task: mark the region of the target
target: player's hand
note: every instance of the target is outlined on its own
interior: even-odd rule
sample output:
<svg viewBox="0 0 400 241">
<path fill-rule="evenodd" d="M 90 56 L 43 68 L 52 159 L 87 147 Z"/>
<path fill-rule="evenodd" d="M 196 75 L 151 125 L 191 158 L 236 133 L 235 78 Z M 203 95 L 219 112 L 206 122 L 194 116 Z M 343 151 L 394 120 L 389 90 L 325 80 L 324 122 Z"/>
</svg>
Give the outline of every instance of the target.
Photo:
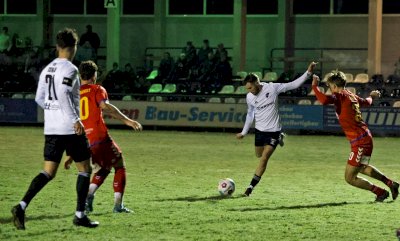
<svg viewBox="0 0 400 241">
<path fill-rule="evenodd" d="M 319 80 L 319 77 L 317 75 L 313 75 L 312 85 L 315 86 L 313 85 L 318 86 L 320 78 Z"/>
<path fill-rule="evenodd" d="M 240 133 L 237 133 L 236 136 L 237 139 L 243 139 L 244 137 L 245 136 Z"/>
<path fill-rule="evenodd" d="M 374 99 L 376 98 L 380 98 L 381 96 L 381 92 L 377 90 L 372 91 L 370 92 L 370 96 Z"/>
<path fill-rule="evenodd" d="M 313 73 L 315 66 L 319 63 L 317 62 L 311 62 L 309 66 L 308 67 L 307 71 L 310 73 Z"/>
<path fill-rule="evenodd" d="M 81 121 L 80 120 L 78 121 L 74 124 L 74 129 L 76 134 L 78 135 L 82 135 L 84 132 L 84 127 Z"/>
<path fill-rule="evenodd" d="M 73 160 L 71 156 L 66 156 L 66 158 L 64 162 L 64 169 L 68 170 L 68 168 L 69 170 L 72 163 Z"/>
<path fill-rule="evenodd" d="M 138 122 L 133 120 L 126 120 L 125 123 L 126 125 L 130 126 L 136 131 L 142 131 L 143 129 L 142 125 Z"/>
</svg>

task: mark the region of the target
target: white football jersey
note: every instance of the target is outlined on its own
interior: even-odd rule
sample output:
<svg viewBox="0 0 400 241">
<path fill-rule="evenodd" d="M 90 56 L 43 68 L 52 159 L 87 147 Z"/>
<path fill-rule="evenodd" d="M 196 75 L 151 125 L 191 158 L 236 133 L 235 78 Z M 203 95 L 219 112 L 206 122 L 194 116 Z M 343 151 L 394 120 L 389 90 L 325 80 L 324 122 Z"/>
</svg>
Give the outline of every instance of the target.
<svg viewBox="0 0 400 241">
<path fill-rule="evenodd" d="M 246 98 L 248 109 L 245 124 L 243 129 L 241 133 L 243 136 L 247 134 L 255 118 L 255 128 L 260 131 L 267 132 L 272 132 L 281 131 L 280 117 L 278 111 L 278 95 L 281 93 L 298 88 L 304 83 L 311 74 L 312 73 L 305 72 L 302 76 L 295 80 L 291 82 L 287 83 L 260 83 L 262 88 L 258 94 L 254 95 L 249 92 Z"/>
<path fill-rule="evenodd" d="M 69 60 L 62 58 L 57 58 L 44 68 L 40 75 L 35 101 L 44 109 L 44 135 L 62 135 L 75 134 L 74 125 L 79 119 L 80 83 L 78 71 L 77 67 L 72 64 Z"/>
</svg>

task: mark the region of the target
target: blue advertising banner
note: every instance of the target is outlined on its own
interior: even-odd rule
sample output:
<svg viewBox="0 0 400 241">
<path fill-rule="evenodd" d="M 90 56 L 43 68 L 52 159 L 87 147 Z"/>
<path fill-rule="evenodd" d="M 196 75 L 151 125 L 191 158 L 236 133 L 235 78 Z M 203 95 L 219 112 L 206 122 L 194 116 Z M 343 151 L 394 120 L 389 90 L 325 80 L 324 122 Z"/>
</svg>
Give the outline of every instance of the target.
<svg viewBox="0 0 400 241">
<path fill-rule="evenodd" d="M 37 123 L 37 105 L 35 100 L 27 99 L 14 99 L 0 98 L 0 122 L 4 122 L 25 123 Z"/>
<path fill-rule="evenodd" d="M 365 122 L 373 132 L 386 132 L 390 134 L 395 134 L 400 131 L 400 108 L 384 107 L 371 107 L 367 108 L 361 108 L 362 117 Z M 324 118 L 324 130 L 334 131 L 341 130 L 335 111 L 334 106 L 326 106 L 324 109 L 323 120 Z"/>
<path fill-rule="evenodd" d="M 323 106 L 301 105 L 282 105 L 279 109 L 281 119 L 281 123 L 284 129 L 310 130 L 321 130 L 323 127 Z"/>
</svg>

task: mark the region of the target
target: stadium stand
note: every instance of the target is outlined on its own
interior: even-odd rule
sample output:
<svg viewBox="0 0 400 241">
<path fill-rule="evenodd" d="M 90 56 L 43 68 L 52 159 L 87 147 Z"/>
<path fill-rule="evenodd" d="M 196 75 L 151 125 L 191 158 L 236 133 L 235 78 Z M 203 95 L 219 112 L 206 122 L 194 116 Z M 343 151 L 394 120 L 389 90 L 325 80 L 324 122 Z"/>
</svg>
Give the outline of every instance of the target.
<svg viewBox="0 0 400 241">
<path fill-rule="evenodd" d="M 300 99 L 297 104 L 300 105 L 312 105 L 312 104 L 311 100 L 307 99 Z"/>
<path fill-rule="evenodd" d="M 228 97 L 224 99 L 224 103 L 235 104 L 236 104 L 236 99 L 232 97 Z"/>
<path fill-rule="evenodd" d="M 217 97 L 212 97 L 210 98 L 209 98 L 208 102 L 211 103 L 221 103 L 221 98 Z"/>
<path fill-rule="evenodd" d="M 368 74 L 364 73 L 360 73 L 356 75 L 354 79 L 354 83 L 367 83 L 369 82 L 369 78 Z"/>
<path fill-rule="evenodd" d="M 161 93 L 172 94 L 172 93 L 176 93 L 177 89 L 176 84 L 166 84 L 162 90 Z"/>
<path fill-rule="evenodd" d="M 264 75 L 263 79 L 262 80 L 262 81 L 269 82 L 274 82 L 278 80 L 278 74 L 275 72 L 266 72 Z"/>
<path fill-rule="evenodd" d="M 232 85 L 224 85 L 220 91 L 219 90 L 218 94 L 234 94 L 235 90 L 235 87 Z"/>
<path fill-rule="evenodd" d="M 127 95 L 123 96 L 122 100 L 125 101 L 129 101 L 133 100 L 132 96 L 130 95 Z"/>
<path fill-rule="evenodd" d="M 149 93 L 160 93 L 162 90 L 163 89 L 162 84 L 156 83 L 154 84 L 152 84 L 149 89 L 148 92 Z"/>
<path fill-rule="evenodd" d="M 240 95 L 247 94 L 247 91 L 245 86 L 238 86 L 235 91 L 234 94 Z"/>
</svg>

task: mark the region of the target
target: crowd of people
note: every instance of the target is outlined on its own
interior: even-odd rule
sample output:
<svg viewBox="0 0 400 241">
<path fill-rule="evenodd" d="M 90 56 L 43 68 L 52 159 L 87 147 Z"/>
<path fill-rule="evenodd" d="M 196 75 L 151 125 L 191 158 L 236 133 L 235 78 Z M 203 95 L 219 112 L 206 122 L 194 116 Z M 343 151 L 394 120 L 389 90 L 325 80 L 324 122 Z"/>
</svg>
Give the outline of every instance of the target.
<svg viewBox="0 0 400 241">
<path fill-rule="evenodd" d="M 176 84 L 178 93 L 187 94 L 199 94 L 204 95 L 217 93 L 225 85 L 238 83 L 231 81 L 236 77 L 233 73 L 228 52 L 223 43 L 219 43 L 216 48 L 212 48 L 208 39 L 203 39 L 201 47 L 196 48 L 192 41 L 187 41 L 185 45 L 176 56 L 171 56 L 170 52 L 166 51 L 159 57 L 152 54 L 146 54 L 141 65 L 135 67 L 130 63 L 121 64 L 115 62 L 111 70 L 106 70 L 99 64 L 99 82 L 109 90 L 111 99 L 122 99 L 124 95 L 146 94 L 152 84 L 159 83 L 164 86 L 171 83 Z M 10 35 L 8 27 L 2 27 L 0 35 L 0 80 L 0 96 L 10 97 L 12 93 L 25 92 L 34 92 L 38 83 L 40 71 L 57 56 L 55 48 L 34 46 L 31 38 L 27 37 L 22 39 L 16 34 Z M 73 62 L 77 67 L 82 62 L 91 60 L 97 63 L 98 59 L 98 51 L 101 41 L 98 34 L 94 32 L 91 25 L 86 25 L 86 32 L 80 36 L 75 57 Z M 310 87 L 303 87 L 281 94 L 286 96 L 303 97 L 309 93 Z M 380 88 L 383 97 L 400 97 L 400 90 Z M 390 83 L 400 83 L 400 78 L 393 78 L 399 75 L 400 64 L 396 63 L 395 73 L 387 78 Z M 290 76 L 286 73 L 282 73 L 277 82 L 288 82 L 299 76 Z M 371 78 L 371 84 L 386 82 L 381 75 Z M 156 61 L 161 57 L 160 62 Z"/>
</svg>

